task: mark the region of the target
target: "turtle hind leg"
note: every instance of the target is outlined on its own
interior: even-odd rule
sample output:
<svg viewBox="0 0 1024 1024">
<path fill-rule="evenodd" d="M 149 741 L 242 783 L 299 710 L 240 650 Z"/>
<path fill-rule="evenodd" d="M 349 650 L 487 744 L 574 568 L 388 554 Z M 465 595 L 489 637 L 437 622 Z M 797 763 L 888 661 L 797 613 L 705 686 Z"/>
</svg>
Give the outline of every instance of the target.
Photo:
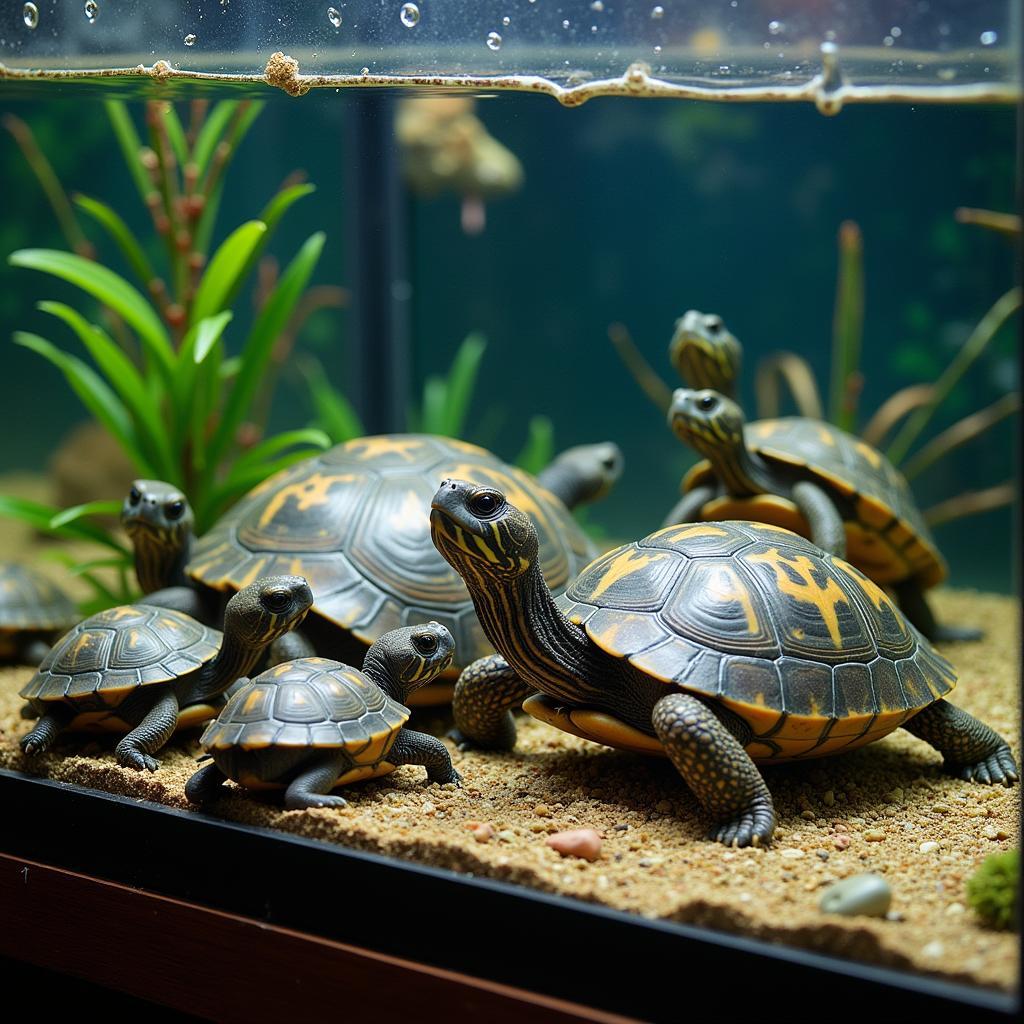
<svg viewBox="0 0 1024 1024">
<path fill-rule="evenodd" d="M 511 709 L 521 706 L 523 700 L 535 692 L 500 655 L 495 654 L 478 659 L 463 670 L 456 684 L 453 699 L 453 712 L 455 727 L 449 735 L 461 749 L 476 747 L 492 750 L 513 750 L 516 740 L 516 728 Z"/>
<path fill-rule="evenodd" d="M 336 756 L 325 760 L 319 760 L 300 771 L 285 789 L 284 804 L 288 810 L 346 806 L 347 802 L 344 798 L 330 793 L 344 770 L 344 762 Z"/>
<path fill-rule="evenodd" d="M 58 736 L 68 725 L 73 715 L 69 714 L 64 708 L 60 707 L 47 712 L 40 717 L 31 731 L 21 738 L 18 744 L 24 753 L 30 755 L 43 753 L 50 748 Z"/>
<path fill-rule="evenodd" d="M 983 630 L 972 627 L 954 626 L 938 622 L 919 585 L 913 581 L 905 581 L 895 587 L 900 608 L 909 620 L 930 642 L 964 642 L 981 640 L 984 636 Z"/>
<path fill-rule="evenodd" d="M 1019 771 L 1006 741 L 989 727 L 961 709 L 942 699 L 921 710 L 903 725 L 908 732 L 926 741 L 943 755 L 945 770 L 968 781 L 1010 786 L 1019 779 Z"/>
<path fill-rule="evenodd" d="M 227 780 L 227 776 L 214 762 L 210 762 L 194 773 L 185 786 L 185 796 L 190 803 L 202 806 L 212 801 L 220 792 L 223 785 Z"/>
<path fill-rule="evenodd" d="M 428 780 L 440 784 L 453 783 L 461 786 L 461 777 L 452 764 L 449 752 L 441 741 L 430 735 L 402 728 L 384 760 L 396 765 L 421 765 L 426 767 Z"/>
<path fill-rule="evenodd" d="M 159 695 L 145 713 L 138 725 L 117 743 L 114 753 L 120 765 L 138 770 L 156 771 L 160 764 L 153 754 L 162 748 L 172 735 L 178 722 L 179 704 L 176 695 L 172 690 Z M 123 704 L 121 710 L 122 715 L 127 711 Z"/>
<path fill-rule="evenodd" d="M 718 822 L 709 836 L 729 846 L 768 845 L 774 832 L 776 819 L 771 796 L 758 769 L 743 747 L 743 741 L 749 738 L 749 729 L 738 718 L 723 715 L 693 695 L 673 692 L 657 701 L 652 711 L 652 724 L 670 759 L 702 805 Z"/>
</svg>

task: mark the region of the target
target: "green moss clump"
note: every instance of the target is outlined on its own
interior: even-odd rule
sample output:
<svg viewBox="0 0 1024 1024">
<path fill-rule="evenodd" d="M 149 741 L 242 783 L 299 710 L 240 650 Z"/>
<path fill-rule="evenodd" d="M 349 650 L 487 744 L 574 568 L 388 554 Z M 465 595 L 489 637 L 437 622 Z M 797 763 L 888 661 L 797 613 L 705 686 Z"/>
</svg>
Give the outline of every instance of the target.
<svg viewBox="0 0 1024 1024">
<path fill-rule="evenodd" d="M 1017 898 L 1019 886 L 1020 867 L 1018 849 L 988 856 L 969 879 L 966 888 L 969 903 L 986 925 L 999 929 L 1006 929 L 1017 926 L 1018 916 Z"/>
</svg>

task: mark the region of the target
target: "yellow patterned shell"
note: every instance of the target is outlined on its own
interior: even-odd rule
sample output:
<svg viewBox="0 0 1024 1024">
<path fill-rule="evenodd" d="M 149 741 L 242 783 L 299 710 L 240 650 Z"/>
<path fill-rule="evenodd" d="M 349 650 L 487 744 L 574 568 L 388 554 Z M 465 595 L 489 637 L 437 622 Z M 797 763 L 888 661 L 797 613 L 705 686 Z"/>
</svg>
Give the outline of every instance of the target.
<svg viewBox="0 0 1024 1024">
<path fill-rule="evenodd" d="M 74 603 L 53 583 L 45 576 L 29 566 L 11 562 L 0 562 L 0 632 L 66 630 L 74 624 L 78 617 Z"/>
<path fill-rule="evenodd" d="M 217 655 L 223 634 L 179 612 L 140 604 L 114 607 L 91 616 L 74 627 L 57 642 L 40 665 L 36 674 L 20 692 L 20 696 L 28 700 L 94 703 L 97 696 L 106 704 L 116 703 L 135 688 L 170 682 L 196 670 Z"/>
<path fill-rule="evenodd" d="M 383 760 L 411 712 L 388 696 L 362 672 L 338 662 L 320 658 L 305 658 L 276 666 L 260 674 L 238 690 L 200 738 L 202 747 L 209 752 L 279 748 L 343 748 L 350 756 L 353 766 L 372 766 Z"/>
<path fill-rule="evenodd" d="M 836 753 L 877 739 L 952 690 L 956 678 L 952 667 L 905 618 L 884 591 L 853 566 L 826 553 L 802 537 L 780 528 L 749 521 L 672 526 L 600 557 L 588 566 L 557 603 L 570 620 L 582 626 L 594 644 L 655 680 L 720 701 L 747 721 L 756 736 L 746 750 L 759 762 Z"/>
<path fill-rule="evenodd" d="M 825 422 L 807 418 L 791 417 L 756 421 L 745 426 L 746 447 L 773 465 L 806 472 L 807 477 L 826 489 L 835 498 L 847 527 L 847 559 L 878 583 L 893 583 L 914 578 L 926 589 L 944 580 L 948 570 L 906 481 L 883 455 L 865 442 Z M 769 523 L 809 535 L 809 526 L 791 501 L 779 496 L 767 494 L 739 499 L 724 495 L 706 503 L 700 515 L 705 521 L 748 519 Z M 711 463 L 703 460 L 691 469 L 683 481 L 684 492 L 716 480 Z"/>
<path fill-rule="evenodd" d="M 218 590 L 238 590 L 262 575 L 281 573 L 305 575 L 315 595 L 312 613 L 345 630 L 367 645 L 394 628 L 435 619 L 450 629 L 457 643 L 452 673 L 491 651 L 462 579 L 439 554 L 430 540 L 429 513 L 431 499 L 442 479 L 453 476 L 497 487 L 532 519 L 539 533 L 541 564 L 549 587 L 559 593 L 596 553 L 563 504 L 532 477 L 475 445 L 428 435 L 387 435 L 356 439 L 290 467 L 256 487 L 197 542 L 188 571 L 198 582 Z"/>
</svg>

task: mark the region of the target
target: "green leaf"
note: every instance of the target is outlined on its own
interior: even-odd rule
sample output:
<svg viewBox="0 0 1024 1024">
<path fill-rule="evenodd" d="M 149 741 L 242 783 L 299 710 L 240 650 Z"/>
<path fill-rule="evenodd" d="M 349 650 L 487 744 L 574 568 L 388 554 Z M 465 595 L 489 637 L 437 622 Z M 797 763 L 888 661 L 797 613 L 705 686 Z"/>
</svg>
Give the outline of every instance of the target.
<svg viewBox="0 0 1024 1024">
<path fill-rule="evenodd" d="M 140 153 L 142 146 L 126 104 L 118 100 L 106 100 L 104 104 L 127 167 L 144 203 L 148 194 L 155 189 L 140 159 Z"/>
<path fill-rule="evenodd" d="M 471 333 L 464 340 L 457 351 L 448 375 L 447 382 L 446 408 L 440 433 L 446 436 L 457 437 L 461 436 L 472 400 L 475 384 L 482 358 L 486 349 L 486 340 L 478 333 Z"/>
<path fill-rule="evenodd" d="M 515 464 L 527 472 L 536 475 L 551 462 L 554 455 L 554 433 L 552 421 L 547 416 L 536 415 L 529 421 L 528 436 L 523 448 L 514 460 Z"/>
<path fill-rule="evenodd" d="M 175 442 L 179 451 L 183 451 L 185 438 L 190 436 L 192 444 L 191 458 L 195 468 L 201 471 L 205 464 L 206 425 L 213 414 L 220 397 L 219 374 L 223 357 L 222 334 L 234 315 L 231 311 L 225 310 L 215 315 L 201 320 L 187 332 L 179 352 L 175 383 Z"/>
<path fill-rule="evenodd" d="M 354 408 L 344 395 L 332 387 L 320 363 L 316 359 L 308 358 L 301 364 L 300 369 L 306 379 L 319 425 L 335 444 L 344 442 L 364 434 L 364 428 Z"/>
<path fill-rule="evenodd" d="M 114 241 L 138 278 L 146 286 L 156 275 L 141 246 L 124 221 L 113 209 L 100 201 L 77 192 L 73 197 L 74 204 L 103 227 Z"/>
<path fill-rule="evenodd" d="M 273 436 L 258 443 L 237 458 L 225 480 L 229 483 L 234 475 L 247 473 L 269 461 L 287 448 L 301 446 L 323 450 L 331 447 L 331 439 L 324 431 L 314 428 L 304 428 L 285 432 Z M 306 451 L 307 456 L 311 453 Z"/>
<path fill-rule="evenodd" d="M 267 225 L 268 232 L 273 230 L 286 212 L 297 200 L 316 191 L 316 186 L 309 183 L 302 183 L 280 190 L 264 208 L 258 218 Z"/>
<path fill-rule="evenodd" d="M 69 570 L 72 575 L 82 575 L 98 569 L 110 568 L 117 569 L 132 564 L 123 557 L 112 557 L 110 558 L 104 558 L 94 559 L 83 562 L 77 562 L 69 566 Z"/>
<path fill-rule="evenodd" d="M 173 365 L 173 349 L 163 325 L 154 309 L 136 289 L 121 277 L 104 266 L 71 253 L 42 249 L 23 249 L 12 253 L 7 260 L 11 265 L 39 270 L 67 281 L 79 287 L 116 312 L 137 332 L 147 353 L 153 360 L 169 386 L 171 381 Z"/>
<path fill-rule="evenodd" d="M 253 220 L 242 225 L 232 232 L 218 248 L 211 259 L 198 286 L 192 308 L 191 319 L 192 325 L 217 313 L 229 306 L 239 286 L 250 256 L 267 230 L 263 221 Z"/>
<path fill-rule="evenodd" d="M 193 242 L 193 250 L 202 253 L 208 253 L 212 235 L 223 192 L 224 183 L 222 178 L 214 188 L 212 192 L 206 195 L 205 204 L 195 228 Z"/>
<path fill-rule="evenodd" d="M 275 474 L 302 460 L 309 458 L 310 454 L 309 450 L 300 450 L 280 457 L 274 460 L 255 466 L 243 473 L 235 473 L 227 480 L 212 488 L 207 499 L 197 511 L 197 524 L 212 522 L 241 497 L 254 487 Z"/>
<path fill-rule="evenodd" d="M 109 532 L 99 525 L 82 520 L 77 520 L 55 527 L 51 526 L 52 520 L 62 512 L 59 508 L 30 500 L 0 494 L 0 516 L 16 519 L 29 525 L 38 530 L 68 539 L 91 541 L 130 557 L 130 551 L 118 542 Z"/>
<path fill-rule="evenodd" d="M 161 111 L 169 140 L 179 165 L 183 167 L 189 161 L 188 146 L 185 133 L 178 115 L 172 103 L 167 102 Z"/>
<path fill-rule="evenodd" d="M 88 516 L 98 515 L 118 517 L 122 509 L 122 502 L 109 500 L 97 500 L 66 508 L 50 518 L 50 529 L 55 529 Z"/>
<path fill-rule="evenodd" d="M 447 417 L 446 412 L 448 397 L 448 389 L 446 381 L 442 378 L 437 376 L 430 376 L 425 380 L 423 389 L 422 410 L 419 429 L 426 433 L 449 436 L 445 427 Z"/>
<path fill-rule="evenodd" d="M 72 388 L 92 415 L 119 441 L 129 456 L 145 475 L 157 476 L 140 445 L 127 410 L 117 396 L 89 366 L 76 357 L 64 352 L 42 337 L 26 332 L 15 332 L 14 342 L 35 351 L 59 368 Z"/>
<path fill-rule="evenodd" d="M 165 479 L 174 474 L 174 465 L 159 410 L 152 400 L 150 389 L 134 365 L 115 342 L 98 326 L 90 324 L 74 309 L 62 303 L 44 301 L 39 303 L 37 308 L 59 318 L 75 332 L 109 382 L 114 386 L 134 420 L 135 432 L 148 463 L 155 468 L 158 477 Z"/>
<path fill-rule="evenodd" d="M 321 231 L 310 236 L 281 276 L 255 321 L 243 348 L 240 369 L 232 387 L 216 431 L 209 447 L 207 472 L 218 463 L 225 454 L 252 403 L 273 351 L 273 347 L 303 292 L 319 258 L 326 237 Z"/>
<path fill-rule="evenodd" d="M 199 180 L 202 181 L 206 174 L 211 160 L 218 144 L 222 141 L 231 118 L 241 101 L 233 100 L 224 100 L 215 104 L 206 116 L 196 139 L 192 158 L 199 171 Z"/>
</svg>

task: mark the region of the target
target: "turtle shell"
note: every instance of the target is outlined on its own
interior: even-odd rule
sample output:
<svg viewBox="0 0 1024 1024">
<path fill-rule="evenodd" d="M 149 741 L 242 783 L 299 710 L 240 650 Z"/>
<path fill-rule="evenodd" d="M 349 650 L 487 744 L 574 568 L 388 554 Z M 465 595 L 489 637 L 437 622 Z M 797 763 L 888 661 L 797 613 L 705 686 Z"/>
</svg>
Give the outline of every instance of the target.
<svg viewBox="0 0 1024 1024">
<path fill-rule="evenodd" d="M 336 661 L 320 658 L 305 658 L 279 665 L 260 674 L 235 692 L 216 720 L 208 725 L 201 738 L 202 747 L 215 755 L 228 751 L 260 752 L 274 748 L 343 749 L 349 756 L 352 766 L 340 782 L 384 773 L 394 766 L 381 764 L 410 715 L 408 708 L 396 702 L 360 671 Z"/>
<path fill-rule="evenodd" d="M 48 578 L 33 568 L 13 562 L 0 562 L 0 632 L 29 631 L 63 631 L 70 627 L 78 617 L 74 603 Z"/>
<path fill-rule="evenodd" d="M 219 652 L 222 634 L 179 612 L 140 604 L 114 607 L 94 615 L 76 625 L 55 644 L 32 679 L 20 692 L 21 697 L 35 701 L 55 701 L 112 706 L 119 704 L 127 694 L 140 687 L 167 683 L 192 672 L 210 660 Z"/>
<path fill-rule="evenodd" d="M 883 454 L 863 441 L 827 423 L 807 418 L 792 417 L 756 421 L 745 426 L 746 446 L 768 462 L 801 470 L 839 499 L 847 533 L 847 558 L 879 583 L 893 583 L 913 578 L 926 588 L 940 583 L 947 574 L 946 565 L 903 477 Z M 810 531 L 805 519 L 789 499 L 767 494 L 739 499 L 726 495 L 710 501 L 702 510 L 703 520 L 750 519 L 784 527 L 807 536 Z M 711 463 L 703 460 L 691 469 L 682 483 L 685 492 L 716 480 Z"/>
<path fill-rule="evenodd" d="M 256 487 L 197 542 L 188 572 L 203 585 L 219 590 L 239 590 L 260 576 L 282 572 L 306 576 L 314 593 L 313 612 L 368 645 L 391 629 L 433 619 L 449 627 L 456 641 L 456 660 L 448 676 L 492 650 L 478 622 L 465 583 L 436 550 L 430 539 L 429 506 L 440 480 L 451 475 L 496 487 L 532 518 L 539 535 L 541 565 L 548 585 L 558 594 L 596 553 L 563 504 L 529 475 L 475 445 L 430 435 L 386 435 L 356 439 L 288 468 Z"/>
<path fill-rule="evenodd" d="M 878 739 L 953 689 L 956 673 L 905 618 L 884 591 L 853 566 L 826 553 L 802 537 L 780 528 L 750 521 L 672 526 L 604 555 L 590 564 L 559 600 L 559 607 L 603 650 L 660 683 L 720 701 L 750 724 L 755 735 L 746 749 L 756 761 L 769 761 L 831 754 Z M 591 730 L 590 737 L 610 741 Z"/>
</svg>

